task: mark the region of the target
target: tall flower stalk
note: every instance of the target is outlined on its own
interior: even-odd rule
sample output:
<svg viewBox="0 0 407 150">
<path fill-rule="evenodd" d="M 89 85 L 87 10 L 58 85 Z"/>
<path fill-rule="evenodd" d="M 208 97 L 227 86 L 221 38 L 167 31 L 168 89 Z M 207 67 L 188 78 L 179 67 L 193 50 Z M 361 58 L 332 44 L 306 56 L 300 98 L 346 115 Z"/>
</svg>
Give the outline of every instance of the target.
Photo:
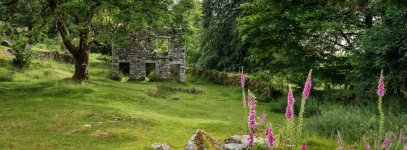
<svg viewBox="0 0 407 150">
<path fill-rule="evenodd" d="M 391 134 L 387 136 L 386 137 L 383 142 L 382 148 L 388 150 L 390 150 L 391 146 L 391 144 L 393 136 Z"/>
<path fill-rule="evenodd" d="M 297 141 L 301 138 L 303 133 L 302 129 L 303 123 L 303 117 L 305 109 L 305 105 L 306 101 L 309 97 L 310 92 L 312 88 L 312 76 L 311 78 L 312 73 L 312 69 L 311 69 L 308 74 L 307 80 L 306 80 L 303 91 L 302 96 L 300 108 L 298 124 L 296 140 Z"/>
<path fill-rule="evenodd" d="M 293 106 L 295 102 L 295 97 L 294 99 L 293 92 L 291 86 L 289 86 L 289 90 L 288 92 L 287 99 L 286 116 L 287 121 L 286 130 L 287 136 L 292 139 L 293 135 L 293 129 L 294 131 L 293 123 L 293 119 L 294 113 Z"/>
<path fill-rule="evenodd" d="M 405 141 L 405 137 L 402 132 L 400 132 L 399 139 L 397 143 L 397 145 L 395 149 L 397 150 L 401 144 L 403 144 Z"/>
<path fill-rule="evenodd" d="M 381 137 L 385 134 L 383 133 L 384 127 L 385 116 L 384 114 L 382 104 L 382 99 L 384 95 L 384 81 L 383 70 L 382 70 L 379 78 L 377 90 L 378 100 L 378 104 L 379 118 L 379 130 L 378 137 Z"/>
<path fill-rule="evenodd" d="M 249 146 L 251 149 L 253 146 L 254 139 L 255 133 L 255 129 L 258 124 L 256 122 L 256 116 L 255 118 L 256 112 L 256 101 L 254 96 L 249 89 L 248 94 L 248 102 L 249 112 L 248 121 L 249 133 L 250 131 L 249 136 L 247 140 L 248 140 Z"/>
<path fill-rule="evenodd" d="M 371 150 L 371 148 L 368 142 L 366 141 L 364 142 L 365 146 L 365 149 L 367 150 Z"/>
<path fill-rule="evenodd" d="M 271 125 L 267 125 L 265 131 L 266 141 L 266 145 L 267 149 L 273 149 L 274 147 L 274 142 L 275 138 L 273 133 L 271 129 Z"/>
<path fill-rule="evenodd" d="M 243 68 L 242 66 L 240 81 L 241 86 L 242 90 L 242 102 L 245 112 L 246 110 L 246 101 L 245 96 L 246 98 L 245 93 L 245 77 Z"/>
<path fill-rule="evenodd" d="M 303 145 L 302 143 L 302 147 L 301 150 L 307 150 L 305 142 Z"/>
</svg>

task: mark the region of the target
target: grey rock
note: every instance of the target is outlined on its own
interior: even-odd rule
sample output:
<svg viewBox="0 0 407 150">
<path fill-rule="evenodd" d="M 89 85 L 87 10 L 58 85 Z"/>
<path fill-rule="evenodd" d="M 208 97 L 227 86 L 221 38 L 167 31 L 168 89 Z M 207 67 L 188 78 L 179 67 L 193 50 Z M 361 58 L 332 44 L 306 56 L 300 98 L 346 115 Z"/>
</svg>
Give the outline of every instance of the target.
<svg viewBox="0 0 407 150">
<path fill-rule="evenodd" d="M 224 147 L 228 150 L 240 150 L 248 148 L 248 144 L 249 145 L 247 140 L 249 136 L 247 135 L 235 135 L 230 137 L 226 139 L 225 138 L 224 144 L 225 142 Z M 254 142 L 254 143 L 265 144 L 265 140 L 264 139 L 259 137 L 255 137 Z"/>
<path fill-rule="evenodd" d="M 0 41 L 0 45 L 8 47 L 12 46 L 11 45 L 11 43 L 9 41 L 5 40 L 1 42 Z"/>
<path fill-rule="evenodd" d="M 153 150 L 171 150 L 171 148 L 168 144 L 156 143 L 154 144 L 152 144 L 151 147 Z"/>
</svg>

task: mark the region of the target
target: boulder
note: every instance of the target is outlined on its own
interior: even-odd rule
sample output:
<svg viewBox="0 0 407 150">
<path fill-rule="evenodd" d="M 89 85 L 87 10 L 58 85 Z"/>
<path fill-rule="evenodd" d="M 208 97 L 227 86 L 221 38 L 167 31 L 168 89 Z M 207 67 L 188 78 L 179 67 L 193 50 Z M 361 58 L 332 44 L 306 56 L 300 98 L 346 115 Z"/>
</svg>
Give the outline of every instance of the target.
<svg viewBox="0 0 407 150">
<path fill-rule="evenodd" d="M 11 49 L 7 49 L 7 52 L 13 55 L 17 54 L 16 53 L 15 50 Z"/>
<path fill-rule="evenodd" d="M 201 89 L 196 87 L 192 87 L 189 91 L 191 93 L 196 94 L 201 93 L 204 91 Z"/>
<path fill-rule="evenodd" d="M 224 147 L 228 150 L 240 150 L 248 148 L 248 144 L 249 145 L 247 140 L 249 136 L 247 135 L 234 135 L 224 140 Z M 254 139 L 254 143 L 266 144 L 264 139 L 259 137 L 255 137 Z"/>
<path fill-rule="evenodd" d="M 224 148 L 223 144 L 219 142 L 204 131 L 198 129 L 195 134 L 191 137 L 186 146 L 185 150 L 197 150 L 214 149 L 221 149 L 223 150 Z M 206 149 L 204 140 L 205 140 L 210 143 L 211 147 Z"/>
<path fill-rule="evenodd" d="M 200 150 L 211 149 L 232 150 L 240 150 L 247 149 L 249 144 L 248 143 L 247 138 L 248 140 L 249 135 L 235 135 L 225 139 L 223 143 L 218 141 L 209 135 L 209 134 L 202 130 L 197 130 L 197 132 L 191 137 L 186 146 L 185 150 Z M 264 139 L 259 137 L 255 137 L 254 139 L 254 143 L 262 144 L 266 144 Z M 205 146 L 205 142 L 203 141 L 207 141 L 211 147 L 209 148 Z"/>
<path fill-rule="evenodd" d="M 151 147 L 153 150 L 171 150 L 171 147 L 169 145 L 160 143 L 154 143 L 156 144 L 152 144 Z"/>
<path fill-rule="evenodd" d="M 8 47 L 11 47 L 11 43 L 9 41 L 3 40 L 5 41 L 0 42 L 0 45 Z"/>
</svg>

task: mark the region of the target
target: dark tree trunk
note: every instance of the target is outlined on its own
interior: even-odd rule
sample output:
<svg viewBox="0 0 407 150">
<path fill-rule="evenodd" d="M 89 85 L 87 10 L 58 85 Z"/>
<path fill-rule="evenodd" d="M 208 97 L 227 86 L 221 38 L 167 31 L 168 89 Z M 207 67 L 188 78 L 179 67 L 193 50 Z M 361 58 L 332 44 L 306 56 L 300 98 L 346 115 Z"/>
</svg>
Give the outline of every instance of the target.
<svg viewBox="0 0 407 150">
<path fill-rule="evenodd" d="M 75 72 L 72 78 L 72 79 L 76 81 L 83 82 L 90 79 L 88 71 L 89 57 L 89 32 L 88 30 L 84 30 L 80 32 L 80 38 L 78 50 L 71 54 L 74 56 L 75 60 Z"/>
<path fill-rule="evenodd" d="M 82 53 L 81 56 L 74 56 L 75 60 L 75 71 L 73 76 L 72 79 L 76 81 L 82 82 L 90 79 L 90 77 L 88 71 L 89 54 L 87 53 Z"/>
<path fill-rule="evenodd" d="M 79 36 L 80 37 L 79 46 L 74 46 L 71 41 L 67 38 L 69 33 L 65 26 L 60 22 L 58 22 L 58 28 L 60 32 L 64 45 L 74 58 L 75 60 L 75 71 L 73 77 L 72 75 L 72 79 L 81 83 L 90 79 L 90 77 L 88 71 L 90 42 L 89 41 L 89 30 L 84 30 L 80 31 Z"/>
</svg>

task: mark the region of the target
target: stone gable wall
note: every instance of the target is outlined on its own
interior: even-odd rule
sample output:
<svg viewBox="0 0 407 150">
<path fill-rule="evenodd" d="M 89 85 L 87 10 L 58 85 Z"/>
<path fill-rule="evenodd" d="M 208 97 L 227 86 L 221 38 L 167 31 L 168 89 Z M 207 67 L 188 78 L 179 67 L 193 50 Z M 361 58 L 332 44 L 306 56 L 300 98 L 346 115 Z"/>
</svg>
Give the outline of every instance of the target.
<svg viewBox="0 0 407 150">
<path fill-rule="evenodd" d="M 186 53 L 186 49 L 183 42 L 180 39 L 180 34 L 176 32 L 164 32 L 165 34 L 160 36 L 156 36 L 153 34 L 138 34 L 132 33 L 129 37 L 129 44 L 126 45 L 114 46 L 112 53 L 112 78 L 119 78 L 120 74 L 120 63 L 130 63 L 129 78 L 133 80 L 143 80 L 146 76 L 146 63 L 155 63 L 155 75 L 160 78 L 165 80 L 171 78 L 171 65 L 179 65 L 179 82 L 185 82 Z M 168 39 L 168 53 L 162 55 L 158 55 L 154 50 L 153 43 L 156 38 L 164 38 Z"/>
</svg>

